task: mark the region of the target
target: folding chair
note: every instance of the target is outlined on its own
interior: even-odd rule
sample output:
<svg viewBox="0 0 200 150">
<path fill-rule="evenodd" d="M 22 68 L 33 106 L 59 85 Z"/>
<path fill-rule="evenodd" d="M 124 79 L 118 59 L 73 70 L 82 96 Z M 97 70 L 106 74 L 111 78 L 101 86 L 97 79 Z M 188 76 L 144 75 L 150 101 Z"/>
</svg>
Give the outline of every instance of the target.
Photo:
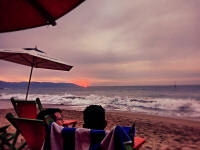
<svg viewBox="0 0 200 150">
<path fill-rule="evenodd" d="M 11 101 L 13 105 L 15 111 L 19 117 L 23 118 L 36 119 L 38 112 L 43 110 L 43 108 L 39 98 L 35 98 L 37 99 L 35 101 L 31 100 L 33 101 L 17 100 L 16 100 L 13 98 L 11 98 Z"/>
<path fill-rule="evenodd" d="M 29 101 L 21 100 L 16 100 L 13 98 L 11 98 L 11 101 L 13 105 L 15 111 L 19 117 L 23 118 L 36 119 L 38 112 L 42 111 L 43 110 L 44 110 L 40 100 L 39 98 L 36 98 L 35 102 L 34 100 L 30 101 L 29 99 Z M 67 127 L 71 125 L 72 127 L 76 127 L 75 126 L 78 121 L 76 120 L 64 120 L 64 126 Z"/>
<path fill-rule="evenodd" d="M 43 144 L 45 137 L 46 132 L 45 131 L 45 122 L 41 120 L 33 119 L 18 118 L 14 117 L 11 113 L 8 113 L 6 116 L 7 120 L 18 130 L 20 131 L 25 139 L 30 150 L 41 150 L 41 148 Z"/>
<path fill-rule="evenodd" d="M 10 99 L 16 113 L 18 117 L 24 118 L 35 119 L 36 119 L 37 115 L 38 112 L 43 110 L 43 108 L 39 98 L 36 98 L 36 100 L 29 101 L 21 100 L 17 100 L 13 98 Z M 18 137 L 20 134 L 20 129 L 19 131 L 17 127 L 16 130 L 17 128 L 15 135 L 17 136 L 15 136 L 13 141 L 17 142 Z M 25 142 L 21 145 L 26 145 L 26 142 Z"/>
</svg>

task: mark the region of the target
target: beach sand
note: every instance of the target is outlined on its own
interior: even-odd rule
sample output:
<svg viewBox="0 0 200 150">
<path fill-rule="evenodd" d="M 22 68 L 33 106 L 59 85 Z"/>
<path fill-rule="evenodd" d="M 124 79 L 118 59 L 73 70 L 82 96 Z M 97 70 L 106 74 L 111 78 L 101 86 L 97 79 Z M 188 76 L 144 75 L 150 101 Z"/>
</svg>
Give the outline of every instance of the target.
<svg viewBox="0 0 200 150">
<path fill-rule="evenodd" d="M 155 116 L 137 113 L 123 112 L 112 112 L 108 111 L 110 112 L 106 112 L 106 118 L 108 123 L 106 129 L 109 130 L 115 125 L 126 126 L 131 126 L 133 121 L 137 122 L 136 123 L 136 136 L 141 137 L 145 137 L 146 141 L 141 148 L 141 150 L 200 150 L 200 122 L 191 121 L 171 118 Z M 76 127 L 82 127 L 83 123 L 83 117 L 81 111 L 71 110 L 67 110 L 68 106 L 54 105 L 43 105 L 46 107 L 60 107 L 63 111 L 64 119 L 74 119 L 79 121 Z M 1 107 L 0 114 L 0 126 L 9 124 L 5 117 L 6 113 L 10 112 L 14 113 L 14 109 L 2 109 Z M 11 126 L 8 130 L 15 131 Z M 23 139 L 20 140 L 23 141 Z"/>
</svg>

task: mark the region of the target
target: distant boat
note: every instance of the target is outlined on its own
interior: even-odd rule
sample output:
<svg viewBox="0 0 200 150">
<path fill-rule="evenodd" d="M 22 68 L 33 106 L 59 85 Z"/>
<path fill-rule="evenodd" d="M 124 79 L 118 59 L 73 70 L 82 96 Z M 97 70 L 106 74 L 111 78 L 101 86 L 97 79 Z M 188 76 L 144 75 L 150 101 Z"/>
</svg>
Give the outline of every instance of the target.
<svg viewBox="0 0 200 150">
<path fill-rule="evenodd" d="M 175 89 L 177 86 L 175 81 L 174 86 Z"/>
</svg>

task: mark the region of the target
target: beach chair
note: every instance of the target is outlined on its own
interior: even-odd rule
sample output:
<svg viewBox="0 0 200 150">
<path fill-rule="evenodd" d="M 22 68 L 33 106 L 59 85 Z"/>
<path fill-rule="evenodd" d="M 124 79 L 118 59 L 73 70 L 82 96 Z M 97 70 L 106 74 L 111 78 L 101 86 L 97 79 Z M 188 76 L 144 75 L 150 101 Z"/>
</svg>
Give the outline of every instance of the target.
<svg viewBox="0 0 200 150">
<path fill-rule="evenodd" d="M 20 131 L 26 141 L 28 146 L 30 149 L 31 150 L 41 150 L 41 148 L 43 144 L 45 138 L 46 130 L 45 132 L 46 125 L 45 127 L 45 122 L 41 120 L 33 119 L 18 118 L 14 117 L 11 113 L 8 113 L 6 116 L 7 120 L 18 130 L 16 131 Z"/>
<path fill-rule="evenodd" d="M 43 110 L 43 108 L 39 98 L 36 98 L 36 100 L 29 101 L 21 100 L 16 100 L 13 98 L 11 98 L 11 101 L 13 105 L 15 111 L 19 117 L 23 118 L 36 119 L 38 112 Z"/>
<path fill-rule="evenodd" d="M 38 112 L 42 111 L 43 110 L 44 110 L 40 100 L 39 98 L 36 98 L 35 102 L 34 100 L 30 101 L 29 99 L 29 101 L 21 100 L 16 100 L 13 98 L 11 98 L 11 101 L 13 105 L 15 111 L 19 117 L 23 118 L 36 119 Z M 70 127 L 75 127 L 75 125 L 76 125 L 78 121 L 76 120 L 64 120 L 64 126 L 67 127 L 72 126 Z"/>
<path fill-rule="evenodd" d="M 16 113 L 19 118 L 23 118 L 36 119 L 37 115 L 38 112 L 43 110 L 43 108 L 39 98 L 36 98 L 36 100 L 27 101 L 23 100 L 17 100 L 13 98 L 10 99 Z M 20 131 L 17 127 L 16 129 L 16 136 L 14 137 L 14 141 L 17 141 L 20 134 Z M 26 142 L 24 142 L 23 145 L 26 145 Z"/>
</svg>

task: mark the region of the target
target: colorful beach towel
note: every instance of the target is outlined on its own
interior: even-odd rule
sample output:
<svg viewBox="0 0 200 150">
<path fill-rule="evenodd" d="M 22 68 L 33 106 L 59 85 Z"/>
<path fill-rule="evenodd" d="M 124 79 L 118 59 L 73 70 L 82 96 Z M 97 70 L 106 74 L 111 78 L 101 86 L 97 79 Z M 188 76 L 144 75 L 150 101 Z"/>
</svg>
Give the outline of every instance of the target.
<svg viewBox="0 0 200 150">
<path fill-rule="evenodd" d="M 132 150 L 131 145 L 132 142 L 129 137 L 127 133 L 127 127 L 124 131 L 123 127 L 117 126 L 113 128 L 110 132 L 106 132 L 103 130 L 93 130 L 82 128 L 74 128 L 62 127 L 56 124 L 57 123 L 52 123 L 50 127 L 49 128 L 46 139 L 43 147 L 42 150 Z"/>
</svg>

